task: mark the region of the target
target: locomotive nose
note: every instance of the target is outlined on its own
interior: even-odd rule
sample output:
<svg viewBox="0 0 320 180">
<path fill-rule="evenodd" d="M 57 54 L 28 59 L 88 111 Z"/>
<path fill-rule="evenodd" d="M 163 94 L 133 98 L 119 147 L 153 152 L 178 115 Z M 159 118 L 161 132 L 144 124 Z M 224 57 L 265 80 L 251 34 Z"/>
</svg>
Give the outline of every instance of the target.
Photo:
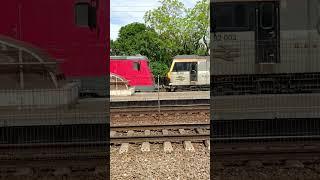
<svg viewBox="0 0 320 180">
<path fill-rule="evenodd" d="M 170 80 L 170 74 L 172 73 L 168 72 L 167 75 L 166 79 L 169 80 Z"/>
</svg>

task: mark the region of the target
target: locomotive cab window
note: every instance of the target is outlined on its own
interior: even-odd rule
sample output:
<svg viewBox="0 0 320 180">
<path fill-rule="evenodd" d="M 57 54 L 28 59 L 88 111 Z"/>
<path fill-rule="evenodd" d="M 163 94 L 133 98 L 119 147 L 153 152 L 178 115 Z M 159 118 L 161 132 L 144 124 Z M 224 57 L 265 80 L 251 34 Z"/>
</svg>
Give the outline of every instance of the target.
<svg viewBox="0 0 320 180">
<path fill-rule="evenodd" d="M 75 24 L 78 26 L 82 27 L 86 27 L 95 28 L 96 26 L 96 8 L 91 6 L 89 3 L 77 3 L 75 6 Z"/>
<path fill-rule="evenodd" d="M 140 63 L 138 62 L 133 62 L 133 69 L 139 71 L 140 71 Z"/>
<path fill-rule="evenodd" d="M 217 31 L 245 31 L 250 30 L 250 16 L 249 9 L 246 4 L 221 4 L 213 7 L 213 10 L 215 14 L 215 18 L 217 18 L 213 21 L 216 23 L 216 27 Z"/>
<path fill-rule="evenodd" d="M 173 72 L 178 72 L 189 71 L 194 70 L 191 68 L 195 68 L 193 67 L 197 65 L 198 64 L 187 62 L 175 62 L 173 69 Z"/>
<path fill-rule="evenodd" d="M 188 68 L 187 63 L 181 62 L 175 62 L 173 69 L 173 72 L 176 72 L 187 71 Z"/>
</svg>

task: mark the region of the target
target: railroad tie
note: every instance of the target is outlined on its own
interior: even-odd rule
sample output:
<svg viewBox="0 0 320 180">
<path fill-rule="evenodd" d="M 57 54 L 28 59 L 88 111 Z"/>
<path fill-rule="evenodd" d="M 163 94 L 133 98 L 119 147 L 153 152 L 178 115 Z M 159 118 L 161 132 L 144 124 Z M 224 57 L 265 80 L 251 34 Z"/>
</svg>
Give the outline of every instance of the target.
<svg viewBox="0 0 320 180">
<path fill-rule="evenodd" d="M 143 142 L 141 147 L 141 151 L 144 152 L 149 152 L 150 150 L 150 143 L 148 142 Z M 145 136 L 150 136 L 151 133 L 150 130 L 145 130 L 144 132 Z"/>
<path fill-rule="evenodd" d="M 204 133 L 203 129 L 199 128 L 197 128 L 196 131 L 198 134 L 203 134 Z"/>
<path fill-rule="evenodd" d="M 187 151 L 194 151 L 194 148 L 191 142 L 192 141 L 184 141 L 183 144 L 186 152 Z M 186 134 L 184 129 L 179 129 L 180 134 L 183 134 L 181 135 Z"/>
<path fill-rule="evenodd" d="M 115 131 L 110 131 L 110 137 L 114 137 L 115 136 L 117 132 Z"/>
<path fill-rule="evenodd" d="M 129 148 L 129 143 L 122 143 L 120 147 L 119 154 L 127 153 Z M 134 132 L 131 130 L 130 129 L 127 133 L 127 136 L 132 136 Z"/>
<path fill-rule="evenodd" d="M 210 140 L 205 140 L 205 145 L 208 149 L 209 151 L 210 149 Z"/>
<path fill-rule="evenodd" d="M 173 150 L 173 146 L 172 148 L 171 142 L 166 141 L 165 143 L 164 141 L 164 152 L 167 153 L 171 153 Z M 165 136 L 169 134 L 168 132 L 169 131 L 165 129 L 163 130 L 162 131 L 163 135 L 165 135 Z"/>
<path fill-rule="evenodd" d="M 210 140 L 205 140 L 204 142 L 205 146 L 209 149 L 207 150 L 210 150 Z M 198 134 L 204 134 L 204 130 L 200 128 L 197 128 L 196 131 Z"/>
<path fill-rule="evenodd" d="M 179 133 L 181 134 L 185 134 L 185 130 L 183 129 L 179 129 Z"/>
</svg>

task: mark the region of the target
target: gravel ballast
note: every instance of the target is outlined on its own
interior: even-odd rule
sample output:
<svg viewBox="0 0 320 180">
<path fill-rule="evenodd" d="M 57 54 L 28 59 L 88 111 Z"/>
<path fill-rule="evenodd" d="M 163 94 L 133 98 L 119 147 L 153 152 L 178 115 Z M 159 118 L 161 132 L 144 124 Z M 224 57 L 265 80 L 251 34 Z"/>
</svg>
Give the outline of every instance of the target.
<svg viewBox="0 0 320 180">
<path fill-rule="evenodd" d="M 209 180 L 210 175 L 209 171 L 210 167 L 210 152 L 202 143 L 193 143 L 195 150 L 194 152 L 186 152 L 182 144 L 176 144 L 172 144 L 174 150 L 170 153 L 164 153 L 162 144 L 151 144 L 151 152 L 141 152 L 140 147 L 142 145 L 134 145 L 130 144 L 129 152 L 125 154 L 119 154 L 119 146 L 112 146 L 110 151 L 111 157 L 111 180 L 122 180 L 124 179 L 129 180 L 133 179 L 150 180 L 161 180 L 165 179 L 180 180 Z"/>
<path fill-rule="evenodd" d="M 180 115 L 178 116 L 174 115 L 164 116 L 160 116 L 160 118 L 157 116 L 151 116 L 138 117 L 140 116 L 134 117 L 118 117 L 120 118 L 115 117 L 111 117 L 111 126 L 114 125 L 114 126 L 119 125 L 139 125 L 164 124 L 180 124 L 189 123 L 187 124 L 196 123 L 210 123 L 209 116 L 208 114 L 199 114 L 191 115 L 183 114 L 185 115 Z"/>
</svg>

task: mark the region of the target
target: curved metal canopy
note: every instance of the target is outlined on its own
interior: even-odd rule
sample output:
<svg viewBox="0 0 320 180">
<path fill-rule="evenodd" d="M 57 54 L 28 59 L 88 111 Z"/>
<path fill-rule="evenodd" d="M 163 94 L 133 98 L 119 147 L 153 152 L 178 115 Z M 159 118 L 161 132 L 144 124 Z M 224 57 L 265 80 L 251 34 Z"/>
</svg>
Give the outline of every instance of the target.
<svg viewBox="0 0 320 180">
<path fill-rule="evenodd" d="M 58 88 L 59 86 L 58 81 L 56 77 L 57 71 L 57 61 L 45 52 L 37 48 L 30 44 L 8 37 L 0 35 L 0 81 L 6 81 L 6 83 L 1 83 L 0 89 L 3 88 L 18 88 L 22 89 L 43 88 Z"/>
</svg>

